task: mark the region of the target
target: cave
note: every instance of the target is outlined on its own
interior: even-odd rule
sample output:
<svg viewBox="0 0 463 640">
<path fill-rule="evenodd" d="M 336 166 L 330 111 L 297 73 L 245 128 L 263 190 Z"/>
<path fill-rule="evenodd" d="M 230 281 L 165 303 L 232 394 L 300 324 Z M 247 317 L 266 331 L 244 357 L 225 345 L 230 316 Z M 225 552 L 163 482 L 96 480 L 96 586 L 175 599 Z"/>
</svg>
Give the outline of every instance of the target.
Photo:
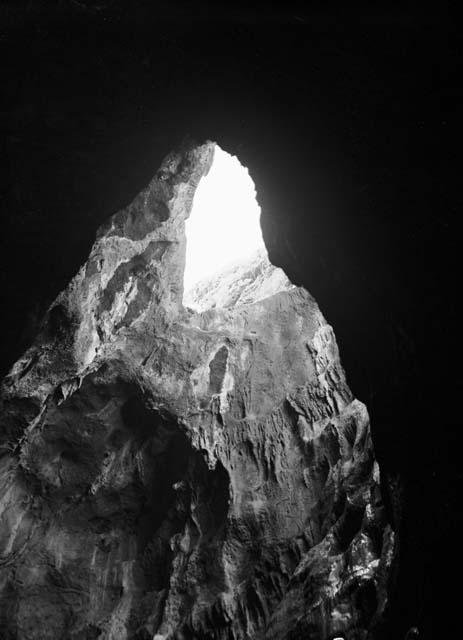
<svg viewBox="0 0 463 640">
<path fill-rule="evenodd" d="M 215 144 L 211 166 L 208 171 L 201 179 L 194 196 L 192 209 L 185 225 L 187 241 L 184 281 L 184 304 L 188 298 L 188 293 L 200 280 L 213 274 L 234 263 L 248 258 L 259 249 L 265 249 L 260 226 L 260 208 L 256 199 L 255 186 L 249 173 L 240 163 L 238 158 L 230 155 Z"/>
<path fill-rule="evenodd" d="M 341 632 L 359 638 L 381 626 L 397 544 L 381 497 L 380 474 L 373 450 L 367 406 L 355 398 L 346 381 L 334 332 L 308 290 L 294 285 L 281 268 L 270 263 L 259 222 L 260 211 L 248 172 L 214 142 L 186 141 L 168 154 L 150 182 L 127 208 L 115 213 L 99 230 L 85 265 L 52 304 L 33 343 L 6 376 L 2 435 L 13 451 L 3 459 L 4 512 L 12 530 L 5 527 L 4 553 L 8 565 L 2 597 L 4 633 L 20 638 L 96 637 L 243 640 L 249 637 L 289 638 L 307 634 L 324 639 Z M 235 212 L 240 199 L 221 209 L 221 199 L 238 190 L 231 173 L 220 174 L 224 164 L 246 175 L 251 209 L 243 206 L 241 219 Z M 221 258 L 194 263 L 219 243 Z M 332 573 L 338 575 L 335 589 L 330 588 Z M 32 404 L 32 413 L 23 411 L 27 400 Z M 214 195 L 207 210 L 207 190 Z M 249 242 L 238 244 L 243 234 Z"/>
<path fill-rule="evenodd" d="M 458 632 L 458 592 L 449 586 L 461 572 L 460 427 L 455 401 L 461 392 L 461 325 L 458 307 L 459 229 L 458 121 L 460 42 L 457 26 L 443 4 L 433 10 L 308 7 L 296 2 L 223 8 L 209 3 L 137 3 L 119 0 L 6 3 L 0 10 L 4 103 L 1 114 L 0 239 L 1 372 L 0 403 L 0 636 L 7 638 L 199 638 L 359 638 L 450 637 Z M 193 299 L 185 299 L 189 222 L 195 219 L 194 207 L 212 169 L 210 144 L 233 157 L 247 170 L 257 197 L 266 258 L 243 269 L 209 273 Z M 99 415 L 95 387 L 117 410 Z M 223 189 L 235 196 L 231 179 Z"/>
<path fill-rule="evenodd" d="M 275 269 L 269 260 L 260 225 L 261 210 L 256 197 L 255 185 L 247 169 L 242 166 L 238 158 L 227 153 L 215 143 L 211 143 L 212 157 L 210 166 L 200 180 L 194 194 L 191 210 L 185 224 L 186 242 L 183 305 L 196 311 L 203 312 L 210 308 L 225 308 L 233 304 L 243 304 L 273 295 L 291 285 L 281 269 Z"/>
<path fill-rule="evenodd" d="M 9 612 L 2 623 L 2 633 L 7 637 L 60 638 L 79 633 L 85 637 L 98 637 L 105 631 L 100 617 L 125 601 L 127 605 L 136 593 L 140 599 L 133 604 L 125 632 L 119 631 L 116 619 L 109 630 L 109 634 L 140 638 L 153 632 L 160 617 L 175 557 L 174 539 L 185 534 L 197 544 L 197 561 L 211 577 L 211 585 L 221 577 L 205 567 L 217 562 L 216 553 L 207 547 L 210 539 L 221 538 L 228 510 L 229 482 L 227 473 L 220 464 L 210 470 L 201 452 L 195 449 L 173 415 L 153 407 L 146 399 L 122 362 L 112 361 L 85 378 L 67 397 L 61 396 L 22 452 L 22 467 L 28 471 L 22 479 L 22 496 L 27 497 L 27 488 L 46 500 L 51 520 L 29 533 L 37 541 L 42 536 L 43 555 L 22 567 L 22 580 L 1 596 L 2 611 Z M 89 619 L 76 622 L 76 611 L 87 607 Z M 16 547 L 16 535 L 24 545 L 23 533 L 15 531 L 9 544 Z M 188 513 L 199 502 L 200 511 L 193 520 Z M 73 597 L 62 597 L 72 584 Z M 19 505 L 11 504 L 6 511 L 21 509 Z M 123 567 L 131 565 L 134 569 L 128 574 Z M 52 618 L 46 617 L 46 610 L 53 610 Z"/>
</svg>

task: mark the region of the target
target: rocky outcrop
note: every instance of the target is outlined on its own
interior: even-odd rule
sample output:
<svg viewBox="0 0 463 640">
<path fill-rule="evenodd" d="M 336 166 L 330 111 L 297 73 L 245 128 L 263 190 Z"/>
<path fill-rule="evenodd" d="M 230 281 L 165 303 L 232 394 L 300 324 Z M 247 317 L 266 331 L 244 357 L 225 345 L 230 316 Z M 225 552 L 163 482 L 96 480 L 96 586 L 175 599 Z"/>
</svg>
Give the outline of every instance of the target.
<svg viewBox="0 0 463 640">
<path fill-rule="evenodd" d="M 201 312 L 211 308 L 232 308 L 238 305 L 250 304 L 272 296 L 280 292 L 294 288 L 282 269 L 274 267 L 270 262 L 265 249 L 259 249 L 254 253 L 240 260 L 233 262 L 211 276 L 199 282 L 184 292 L 183 302 L 185 306 Z"/>
<path fill-rule="evenodd" d="M 199 313 L 182 305 L 185 246 L 184 225 L 197 184 L 212 162 L 214 144 L 208 143 L 170 154 L 150 184 L 128 208 L 118 213 L 101 229 L 85 265 L 50 307 L 34 344 L 13 367 L 2 386 L 0 534 L 0 627 L 2 638 L 44 639 L 286 639 L 371 638 L 386 604 L 389 572 L 394 550 L 394 535 L 386 520 L 365 406 L 353 398 L 347 386 L 333 332 L 308 292 L 293 286 L 262 256 L 254 260 L 252 269 L 238 269 L 241 293 L 229 285 L 227 297 L 217 282 L 203 284 L 203 294 L 220 291 L 215 303 Z"/>
</svg>

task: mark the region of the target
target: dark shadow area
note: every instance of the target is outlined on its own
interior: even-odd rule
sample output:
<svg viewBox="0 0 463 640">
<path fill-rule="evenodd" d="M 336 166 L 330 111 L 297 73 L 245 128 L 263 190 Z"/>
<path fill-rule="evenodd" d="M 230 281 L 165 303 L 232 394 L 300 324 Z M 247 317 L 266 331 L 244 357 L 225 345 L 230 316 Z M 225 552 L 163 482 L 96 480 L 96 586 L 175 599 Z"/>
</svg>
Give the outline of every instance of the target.
<svg viewBox="0 0 463 640">
<path fill-rule="evenodd" d="M 217 352 L 209 364 L 209 368 L 210 372 L 209 377 L 209 392 L 213 394 L 219 394 L 221 391 L 226 371 L 228 356 L 228 349 L 223 345 Z"/>
<path fill-rule="evenodd" d="M 34 513 L 41 527 L 40 518 L 46 518 L 45 527 L 61 531 L 70 541 L 58 564 L 49 559 L 40 584 L 44 587 L 37 602 L 37 624 L 42 624 L 47 609 L 53 609 L 54 620 L 50 637 L 61 637 L 67 624 L 72 636 L 85 618 L 78 607 L 75 613 L 66 599 L 67 592 L 79 593 L 85 603 L 91 588 L 94 600 L 91 604 L 94 621 L 102 618 L 118 605 L 127 589 L 136 595 L 128 627 L 132 637 L 142 637 L 160 622 L 172 575 L 176 571 L 175 583 L 182 585 L 184 567 L 171 564 L 181 554 L 175 546 L 181 543 L 184 556 L 194 554 L 198 575 L 219 593 L 225 588 L 223 569 L 219 561 L 221 544 L 226 530 L 230 495 L 228 474 L 220 462 L 212 470 L 205 461 L 204 452 L 196 450 L 174 416 L 167 411 L 154 409 L 121 362 L 111 361 L 86 378 L 74 393 L 54 406 L 50 404 L 38 428 L 21 455 L 22 474 L 27 491 L 37 508 Z M 15 592 L 7 586 L 2 592 L 0 637 L 16 637 L 16 626 L 23 624 L 15 612 L 16 601 L 26 602 L 26 624 L 33 624 L 28 607 L 34 608 L 37 588 L 20 583 Z M 39 567 L 49 551 L 37 542 L 40 552 L 29 550 L 31 561 Z M 124 577 L 124 563 L 131 565 L 131 583 Z M 99 628 L 91 624 L 86 637 L 94 637 Z M 72 553 L 73 545 L 81 549 L 77 563 Z"/>
</svg>

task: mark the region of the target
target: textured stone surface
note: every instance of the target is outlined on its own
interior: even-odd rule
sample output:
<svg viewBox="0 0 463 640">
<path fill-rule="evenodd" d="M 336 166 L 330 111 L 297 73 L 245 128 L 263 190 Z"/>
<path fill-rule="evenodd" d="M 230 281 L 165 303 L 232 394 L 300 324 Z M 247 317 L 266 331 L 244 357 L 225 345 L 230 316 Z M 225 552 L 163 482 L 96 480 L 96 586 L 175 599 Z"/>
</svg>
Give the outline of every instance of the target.
<svg viewBox="0 0 463 640">
<path fill-rule="evenodd" d="M 281 291 L 290 290 L 294 287 L 285 274 L 282 269 L 276 268 L 270 263 L 265 249 L 260 249 L 253 254 L 226 266 L 217 273 L 210 277 L 200 281 L 184 293 L 183 301 L 184 305 L 201 312 L 214 307 L 231 308 L 238 305 L 249 304 L 269 297 Z"/>
<path fill-rule="evenodd" d="M 333 332 L 308 292 L 284 282 L 278 269 L 256 259 L 258 280 L 248 282 L 244 298 L 227 297 L 227 304 L 200 313 L 183 307 L 184 225 L 198 181 L 210 165 L 214 146 L 209 143 L 170 154 L 148 187 L 100 230 L 87 262 L 49 309 L 36 340 L 3 381 L 1 414 L 0 627 L 2 637 L 26 639 L 99 638 L 321 639 L 343 632 L 348 639 L 372 637 L 385 605 L 395 536 L 385 520 L 366 407 L 353 398 L 344 377 Z M 206 291 L 218 290 L 213 282 Z"/>
</svg>

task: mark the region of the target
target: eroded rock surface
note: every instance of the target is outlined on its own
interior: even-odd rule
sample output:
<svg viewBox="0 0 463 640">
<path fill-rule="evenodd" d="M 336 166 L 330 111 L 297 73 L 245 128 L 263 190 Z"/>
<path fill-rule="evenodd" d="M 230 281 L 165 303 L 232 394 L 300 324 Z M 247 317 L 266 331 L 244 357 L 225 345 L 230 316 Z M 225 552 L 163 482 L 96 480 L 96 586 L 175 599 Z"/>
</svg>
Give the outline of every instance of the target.
<svg viewBox="0 0 463 640">
<path fill-rule="evenodd" d="M 212 276 L 200 281 L 184 293 L 183 302 L 185 306 L 201 312 L 211 308 L 232 308 L 237 305 L 250 304 L 264 299 L 282 291 L 290 290 L 294 287 L 282 269 L 274 267 L 270 262 L 265 249 L 260 249 L 245 258 L 228 265 Z"/>
<path fill-rule="evenodd" d="M 334 335 L 309 293 L 288 283 L 272 265 L 257 262 L 239 296 L 230 280 L 228 303 L 199 313 L 183 307 L 184 225 L 197 184 L 210 165 L 215 145 L 209 143 L 169 155 L 147 189 L 100 230 L 87 262 L 51 307 L 34 344 L 14 366 L 2 385 L 0 540 L 0 636 L 24 640 L 72 639 L 300 639 L 324 640 L 342 632 L 349 639 L 371 638 L 385 606 L 395 538 L 384 514 L 366 407 L 352 397 L 341 366 Z M 217 291 L 217 283 L 208 284 L 205 292 Z"/>
</svg>

